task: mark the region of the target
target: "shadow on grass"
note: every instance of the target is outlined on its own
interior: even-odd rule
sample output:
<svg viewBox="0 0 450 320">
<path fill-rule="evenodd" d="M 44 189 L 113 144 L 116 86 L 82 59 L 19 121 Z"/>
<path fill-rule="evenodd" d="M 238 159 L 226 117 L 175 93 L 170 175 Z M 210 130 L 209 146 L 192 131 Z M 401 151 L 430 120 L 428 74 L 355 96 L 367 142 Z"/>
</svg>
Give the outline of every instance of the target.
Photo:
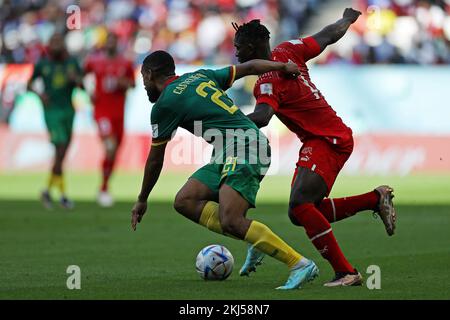
<svg viewBox="0 0 450 320">
<path fill-rule="evenodd" d="M 325 290 L 321 284 L 334 276 L 330 267 L 316 251 L 305 235 L 303 228 L 293 227 L 287 216 L 287 203 L 260 203 L 257 210 L 251 210 L 249 217 L 263 222 L 301 253 L 315 261 L 321 270 L 320 278 L 300 292 L 275 292 L 273 288 L 283 283 L 288 271 L 275 260 L 266 258 L 263 267 L 249 279 L 239 277 L 235 269 L 229 280 L 218 284 L 203 282 L 195 271 L 195 258 L 200 248 L 213 243 L 223 244 L 231 251 L 235 259 L 235 268 L 238 269 L 245 259 L 246 247 L 244 243 L 211 232 L 187 220 L 175 212 L 171 202 L 150 202 L 148 212 L 136 232 L 131 231 L 130 220 L 131 202 L 119 202 L 111 209 L 99 208 L 95 202 L 78 201 L 74 210 L 68 211 L 58 208 L 52 211 L 45 210 L 38 201 L 0 199 L 1 261 L 0 298 L 82 299 L 317 299 L 450 299 L 447 285 L 450 281 L 448 266 L 450 262 L 450 206 L 438 205 L 403 205 L 396 207 L 399 214 L 397 233 L 392 237 L 387 237 L 381 222 L 373 219 L 369 211 L 332 225 L 333 230 L 348 259 L 367 277 L 366 268 L 371 265 L 379 265 L 382 271 L 382 290 L 369 290 L 365 287 L 337 290 Z M 67 266 L 79 265 L 82 271 L 82 290 L 78 292 L 67 291 Z"/>
</svg>

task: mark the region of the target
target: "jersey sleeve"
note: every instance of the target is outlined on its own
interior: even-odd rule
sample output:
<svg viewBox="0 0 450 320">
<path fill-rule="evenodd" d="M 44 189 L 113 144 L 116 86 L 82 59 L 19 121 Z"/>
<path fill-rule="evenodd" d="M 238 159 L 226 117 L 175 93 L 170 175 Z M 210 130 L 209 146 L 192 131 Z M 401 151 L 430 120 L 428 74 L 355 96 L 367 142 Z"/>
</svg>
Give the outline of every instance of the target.
<svg viewBox="0 0 450 320">
<path fill-rule="evenodd" d="M 313 37 L 305 37 L 307 38 L 291 40 L 289 42 L 294 45 L 296 52 L 300 54 L 303 58 L 305 62 L 317 56 L 321 53 L 321 49 L 319 44 L 317 42 Z"/>
<path fill-rule="evenodd" d="M 208 74 L 217 84 L 222 90 L 226 90 L 231 87 L 234 82 L 236 73 L 236 67 L 233 65 L 231 66 L 215 70 L 208 70 Z"/>
<path fill-rule="evenodd" d="M 256 83 L 254 89 L 254 95 L 256 100 L 256 104 L 267 104 L 271 106 L 275 111 L 278 110 L 280 103 L 278 92 L 278 87 L 276 79 L 272 77 L 260 77 Z"/>
<path fill-rule="evenodd" d="M 180 123 L 179 116 L 169 109 L 163 106 L 159 106 L 155 104 L 152 109 L 151 115 L 152 139 L 157 139 L 159 144 L 161 144 L 170 141 L 173 135 L 178 127 Z"/>
</svg>

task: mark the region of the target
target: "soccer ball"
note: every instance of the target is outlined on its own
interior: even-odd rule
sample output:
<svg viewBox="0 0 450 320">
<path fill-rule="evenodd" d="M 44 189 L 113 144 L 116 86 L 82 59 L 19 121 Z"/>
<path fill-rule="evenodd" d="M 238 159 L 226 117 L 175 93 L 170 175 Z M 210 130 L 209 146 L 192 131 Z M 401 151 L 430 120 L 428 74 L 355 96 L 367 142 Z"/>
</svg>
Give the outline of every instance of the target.
<svg viewBox="0 0 450 320">
<path fill-rule="evenodd" d="M 200 275 L 202 279 L 207 280 L 223 280 L 227 279 L 232 272 L 234 264 L 234 259 L 232 255 L 228 249 L 221 245 L 209 245 L 201 250 L 198 254 L 196 260 L 196 270 Z"/>
</svg>

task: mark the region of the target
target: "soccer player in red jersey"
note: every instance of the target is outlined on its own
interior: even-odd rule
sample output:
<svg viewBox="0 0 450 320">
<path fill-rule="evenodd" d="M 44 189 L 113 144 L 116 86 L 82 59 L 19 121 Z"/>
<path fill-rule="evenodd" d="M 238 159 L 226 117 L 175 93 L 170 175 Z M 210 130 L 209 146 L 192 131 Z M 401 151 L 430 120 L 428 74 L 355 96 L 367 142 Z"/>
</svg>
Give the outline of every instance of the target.
<svg viewBox="0 0 450 320">
<path fill-rule="evenodd" d="M 289 216 L 293 224 L 304 227 L 308 237 L 324 258 L 329 261 L 335 272 L 335 278 L 324 285 L 330 287 L 339 286 L 362 285 L 362 276 L 347 260 L 341 250 L 333 234 L 330 223 L 344 219 L 364 210 L 373 210 L 380 216 L 389 235 L 394 233 L 396 215 L 392 201 L 393 189 L 387 186 L 381 186 L 370 192 L 361 195 L 337 199 L 327 198 L 338 174 L 352 152 L 354 143 L 351 130 L 329 105 L 321 93 L 311 81 L 306 62 L 320 54 L 326 47 L 342 38 L 352 23 L 356 21 L 361 13 L 348 7 L 343 14 L 343 18 L 325 28 L 312 36 L 283 42 L 271 52 L 269 42 L 269 31 L 257 19 L 240 26 L 233 24 L 236 31 L 234 43 L 238 60 L 242 63 L 252 59 L 263 59 L 283 62 L 292 61 L 298 65 L 301 72 L 297 79 L 287 79 L 277 72 L 269 72 L 259 77 L 254 89 L 256 104 L 255 111 L 248 116 L 260 127 L 265 127 L 274 114 L 303 142 L 293 178 L 289 206 Z M 260 262 L 263 256 L 255 249 L 249 249 L 247 260 L 255 262 L 251 267 L 240 271 L 241 275 L 248 275 Z"/>
<path fill-rule="evenodd" d="M 113 200 L 108 190 L 108 183 L 112 173 L 118 149 L 122 140 L 124 127 L 124 109 L 127 88 L 134 87 L 134 70 L 132 62 L 127 60 L 118 53 L 117 46 L 117 35 L 110 33 L 107 38 L 104 52 L 88 57 L 85 62 L 85 73 L 93 73 L 95 76 L 95 92 L 92 98 L 94 105 L 94 117 L 97 123 L 100 136 L 104 147 L 105 153 L 102 165 L 102 172 L 103 176 L 102 183 L 97 200 L 100 206 L 109 207 L 113 205 Z"/>
</svg>

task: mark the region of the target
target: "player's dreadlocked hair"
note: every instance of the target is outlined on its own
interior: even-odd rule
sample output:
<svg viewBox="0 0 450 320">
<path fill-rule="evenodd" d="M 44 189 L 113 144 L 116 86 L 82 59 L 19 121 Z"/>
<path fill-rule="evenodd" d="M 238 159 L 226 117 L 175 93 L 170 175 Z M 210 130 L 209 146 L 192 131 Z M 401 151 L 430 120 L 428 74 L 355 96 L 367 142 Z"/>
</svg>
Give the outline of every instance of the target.
<svg viewBox="0 0 450 320">
<path fill-rule="evenodd" d="M 165 51 L 159 50 L 150 54 L 144 59 L 143 63 L 143 67 L 148 70 L 152 71 L 152 72 L 162 76 L 173 75 L 175 74 L 175 64 L 173 59 L 171 55 Z"/>
<path fill-rule="evenodd" d="M 237 23 L 233 22 L 232 25 L 236 32 L 235 34 L 236 38 L 243 38 L 247 40 L 252 42 L 263 41 L 270 39 L 270 33 L 266 27 L 260 23 L 260 19 L 251 20 L 251 21 L 240 26 Z"/>
</svg>

